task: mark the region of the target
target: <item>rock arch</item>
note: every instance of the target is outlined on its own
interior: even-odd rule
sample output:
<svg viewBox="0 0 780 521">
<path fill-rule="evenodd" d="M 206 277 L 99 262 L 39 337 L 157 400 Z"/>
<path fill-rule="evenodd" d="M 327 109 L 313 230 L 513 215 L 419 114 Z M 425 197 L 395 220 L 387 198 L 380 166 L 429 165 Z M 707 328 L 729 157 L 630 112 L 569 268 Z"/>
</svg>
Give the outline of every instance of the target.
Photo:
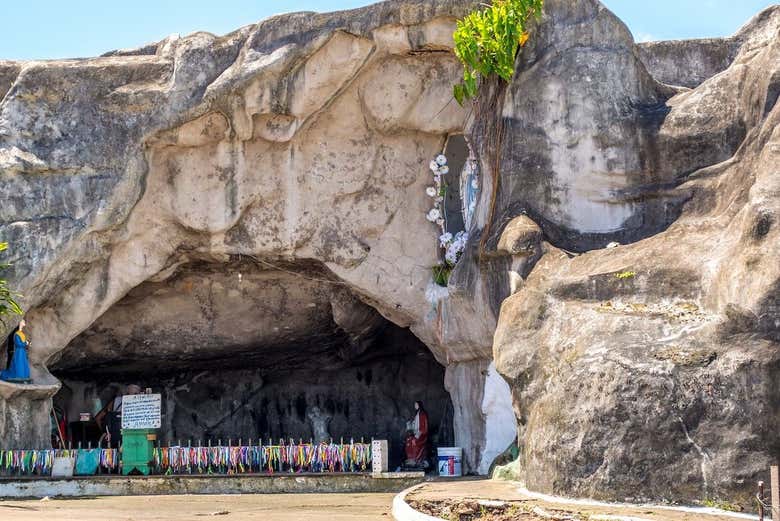
<svg viewBox="0 0 780 521">
<path fill-rule="evenodd" d="M 204 33 L 159 42 L 154 53 L 127 51 L 100 58 L 55 63 L 52 67 L 21 63 L 14 84 L 0 106 L 2 117 L 17 134 L 4 145 L 3 174 L 23 192 L 40 185 L 41 199 L 29 207 L 26 200 L 11 201 L 20 211 L 9 213 L 3 232 L 15 245 L 39 227 L 48 238 L 46 244 L 25 244 L 16 251 L 15 277 L 24 293 L 35 346 L 31 355 L 37 381 L 46 383 L 48 396 L 58 387 L 46 368 L 65 347 L 138 286 L 166 280 L 183 266 L 198 262 L 227 263 L 241 256 L 274 265 L 317 263 L 361 301 L 398 326 L 410 329 L 448 370 L 448 387 L 461 413 L 455 413 L 456 443 L 463 445 L 471 468 L 487 470 L 480 458 L 486 444 L 482 400 L 493 332 L 489 325 L 475 333 L 464 324 L 454 330 L 461 307 L 445 294 L 429 295 L 430 269 L 438 257 L 435 229 L 425 220 L 427 165 L 452 133 L 463 133 L 467 112 L 449 101 L 451 87 L 460 72 L 451 50 L 454 20 L 471 6 L 468 2 L 386 3 L 348 13 L 276 17 L 220 38 Z M 65 150 L 53 140 L 29 138 L 30 133 L 56 134 L 68 126 L 74 141 Z M 44 443 L 39 434 L 20 432 L 2 437 L 8 443 Z M 57 96 L 69 76 L 85 83 L 78 96 Z M 35 90 L 53 98 L 45 108 L 24 93 Z M 39 128 L 33 113 L 46 119 L 50 133 Z M 62 192 L 43 187 L 46 174 Z M 40 413 L 31 424 L 44 422 Z M 5 405 L 16 408 L 13 397 Z"/>
</svg>

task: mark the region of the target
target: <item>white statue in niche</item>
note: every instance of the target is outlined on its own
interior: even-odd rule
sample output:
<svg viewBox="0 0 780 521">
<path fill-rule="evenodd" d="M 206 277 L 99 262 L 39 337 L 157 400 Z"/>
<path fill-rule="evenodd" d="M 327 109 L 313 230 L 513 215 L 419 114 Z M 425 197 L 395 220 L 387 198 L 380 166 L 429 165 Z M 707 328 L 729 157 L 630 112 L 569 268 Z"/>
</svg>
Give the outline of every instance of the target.
<svg viewBox="0 0 780 521">
<path fill-rule="evenodd" d="M 306 415 L 312 427 L 313 437 L 315 443 L 328 442 L 331 438 L 328 428 L 332 418 L 332 416 L 325 414 L 318 406 L 313 406 L 307 411 Z"/>
<path fill-rule="evenodd" d="M 478 164 L 476 158 L 469 147 L 469 158 L 465 161 L 460 178 L 460 189 L 463 220 L 465 230 L 470 230 L 477 201 L 479 189 Z"/>
</svg>

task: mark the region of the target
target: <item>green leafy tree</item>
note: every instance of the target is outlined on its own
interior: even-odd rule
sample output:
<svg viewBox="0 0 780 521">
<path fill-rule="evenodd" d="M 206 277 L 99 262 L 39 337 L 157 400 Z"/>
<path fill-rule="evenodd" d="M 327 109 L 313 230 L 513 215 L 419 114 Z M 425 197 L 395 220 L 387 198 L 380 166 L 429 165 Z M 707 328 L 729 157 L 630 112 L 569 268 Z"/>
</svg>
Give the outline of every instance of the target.
<svg viewBox="0 0 780 521">
<path fill-rule="evenodd" d="M 8 288 L 6 280 L 0 278 L 0 323 L 5 324 L 5 320 L 8 315 L 14 314 L 21 315 L 23 311 L 17 302 L 14 298 L 20 296 Z M 5 251 L 8 247 L 7 243 L 0 243 L 0 252 Z M 0 264 L 0 270 L 8 268 L 9 264 Z"/>
<path fill-rule="evenodd" d="M 474 11 L 458 22 L 454 35 L 455 53 L 464 66 L 463 81 L 454 86 L 454 97 L 462 106 L 467 99 L 475 98 L 481 79 L 495 75 L 509 83 L 514 73 L 515 58 L 520 47 L 524 45 L 528 39 L 527 22 L 533 17 L 540 18 L 544 0 L 494 0 L 492 4 L 479 11 Z"/>
</svg>

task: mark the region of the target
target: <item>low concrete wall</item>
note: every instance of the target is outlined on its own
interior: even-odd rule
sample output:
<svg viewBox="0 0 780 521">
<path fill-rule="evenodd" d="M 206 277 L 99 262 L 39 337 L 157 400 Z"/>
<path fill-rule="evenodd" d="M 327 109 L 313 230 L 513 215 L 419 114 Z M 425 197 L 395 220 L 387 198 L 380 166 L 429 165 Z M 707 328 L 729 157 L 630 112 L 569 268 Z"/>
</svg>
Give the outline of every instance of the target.
<svg viewBox="0 0 780 521">
<path fill-rule="evenodd" d="M 319 474 L 211 476 L 169 476 L 129 477 L 111 476 L 79 477 L 63 479 L 0 479 L 0 498 L 80 497 L 94 496 L 166 495 L 189 494 L 253 494 L 276 493 L 387 493 L 397 492 L 421 482 L 426 478 L 418 474 L 402 475 L 397 474 L 374 477 L 370 473 L 358 474 L 341 474 L 325 475 Z"/>
</svg>

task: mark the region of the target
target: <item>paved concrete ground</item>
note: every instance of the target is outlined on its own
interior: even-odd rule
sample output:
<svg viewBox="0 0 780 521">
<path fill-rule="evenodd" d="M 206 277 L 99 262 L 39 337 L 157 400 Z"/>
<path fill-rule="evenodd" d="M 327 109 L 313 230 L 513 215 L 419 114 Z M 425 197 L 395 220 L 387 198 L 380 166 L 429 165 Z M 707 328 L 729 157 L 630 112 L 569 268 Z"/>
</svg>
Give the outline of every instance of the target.
<svg viewBox="0 0 780 521">
<path fill-rule="evenodd" d="M 479 499 L 523 502 L 532 506 L 537 505 L 546 510 L 562 510 L 595 516 L 618 516 L 635 520 L 662 521 L 736 521 L 734 516 L 711 514 L 701 510 L 693 512 L 684 512 L 641 506 L 592 506 L 537 499 L 520 491 L 519 484 L 505 481 L 466 478 L 452 481 L 439 480 L 418 485 L 406 497 L 407 501 L 422 500 L 445 501 L 455 499 Z"/>
<path fill-rule="evenodd" d="M 391 520 L 390 510 L 393 494 L 261 494 L 263 495 L 170 496 L 103 497 L 99 498 L 5 501 L 0 501 L 0 520 L 19 521 L 202 521 L 208 519 L 231 521 L 265 520 L 278 521 L 370 521 Z"/>
</svg>

